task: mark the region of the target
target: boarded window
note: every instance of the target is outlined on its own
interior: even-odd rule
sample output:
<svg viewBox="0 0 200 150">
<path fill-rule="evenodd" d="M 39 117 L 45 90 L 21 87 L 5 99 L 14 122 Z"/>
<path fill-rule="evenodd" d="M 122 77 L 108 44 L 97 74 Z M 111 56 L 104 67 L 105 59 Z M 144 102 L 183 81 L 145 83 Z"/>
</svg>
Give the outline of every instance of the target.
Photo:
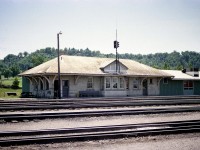
<svg viewBox="0 0 200 150">
<path fill-rule="evenodd" d="M 87 88 L 93 88 L 93 78 L 92 77 L 88 77 L 87 86 Z"/>
<path fill-rule="evenodd" d="M 106 88 L 110 88 L 111 86 L 111 84 L 110 77 L 106 77 Z"/>
</svg>

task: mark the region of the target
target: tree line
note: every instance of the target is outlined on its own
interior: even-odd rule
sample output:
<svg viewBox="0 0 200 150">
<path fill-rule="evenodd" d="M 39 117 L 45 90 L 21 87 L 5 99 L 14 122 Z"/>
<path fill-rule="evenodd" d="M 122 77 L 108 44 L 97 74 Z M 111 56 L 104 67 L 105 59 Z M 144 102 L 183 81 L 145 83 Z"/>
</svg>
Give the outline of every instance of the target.
<svg viewBox="0 0 200 150">
<path fill-rule="evenodd" d="M 180 70 L 184 68 L 199 68 L 200 64 L 200 53 L 192 51 L 189 51 L 181 52 L 174 51 L 170 53 L 159 53 L 143 55 L 139 54 L 133 54 L 129 53 L 119 54 L 119 58 L 122 59 L 129 59 L 134 60 L 147 65 L 160 69 L 173 69 Z M 0 60 L 0 75 L 4 75 L 6 78 L 10 77 L 14 77 L 19 74 L 19 73 L 34 67 L 51 59 L 57 57 L 57 50 L 54 48 L 46 47 L 48 48 L 41 49 L 31 53 L 26 52 L 26 51 L 17 55 L 12 54 L 8 54 L 3 60 Z M 67 48 L 65 48 L 60 50 L 60 54 L 78 56 L 99 57 L 115 58 L 115 54 L 112 53 L 108 54 L 104 54 L 99 51 L 94 51 L 90 50 L 87 48 L 83 50 L 84 49 Z"/>
</svg>

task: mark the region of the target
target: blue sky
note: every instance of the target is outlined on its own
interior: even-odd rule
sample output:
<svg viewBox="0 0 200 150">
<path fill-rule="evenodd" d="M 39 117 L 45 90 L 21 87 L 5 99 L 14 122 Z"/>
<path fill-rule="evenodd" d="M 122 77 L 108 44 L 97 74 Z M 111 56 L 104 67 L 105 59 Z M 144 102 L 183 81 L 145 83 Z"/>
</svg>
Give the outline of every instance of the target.
<svg viewBox="0 0 200 150">
<path fill-rule="evenodd" d="M 120 43 L 119 53 L 147 54 L 151 53 L 162 52 L 183 51 L 187 50 L 200 52 L 200 0 L 0 0 L 0 59 L 11 53 L 15 54 L 26 51 L 30 53 L 38 49 L 49 47 L 57 47 L 57 40 L 56 34 L 60 31 L 64 32 L 60 37 L 60 48 L 71 47 L 82 49 L 88 48 L 92 50 L 98 50 L 104 53 L 115 53 L 113 46 L 113 42 L 115 39 L 115 34 L 116 26 L 118 29 L 118 39 Z"/>
</svg>

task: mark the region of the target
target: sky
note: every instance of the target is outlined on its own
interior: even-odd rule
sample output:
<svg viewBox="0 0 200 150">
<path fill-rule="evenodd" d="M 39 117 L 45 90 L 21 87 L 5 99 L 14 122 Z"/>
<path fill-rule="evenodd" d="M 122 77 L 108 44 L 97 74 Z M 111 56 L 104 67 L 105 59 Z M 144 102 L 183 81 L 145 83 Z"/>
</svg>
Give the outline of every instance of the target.
<svg viewBox="0 0 200 150">
<path fill-rule="evenodd" d="M 42 48 L 51 47 L 57 48 L 57 35 L 61 30 L 63 35 L 60 35 L 60 48 L 69 48 L 97 50 L 103 53 L 116 53 L 112 43 L 116 38 L 116 28 L 118 32 L 118 40 L 120 44 L 118 51 L 120 53 L 147 54 L 154 53 L 167 52 L 169 53 L 175 50 L 179 52 L 186 50 L 200 52 L 200 0 L 0 0 L 0 60 L 9 54 L 16 54 L 26 51 L 30 53 Z"/>
</svg>

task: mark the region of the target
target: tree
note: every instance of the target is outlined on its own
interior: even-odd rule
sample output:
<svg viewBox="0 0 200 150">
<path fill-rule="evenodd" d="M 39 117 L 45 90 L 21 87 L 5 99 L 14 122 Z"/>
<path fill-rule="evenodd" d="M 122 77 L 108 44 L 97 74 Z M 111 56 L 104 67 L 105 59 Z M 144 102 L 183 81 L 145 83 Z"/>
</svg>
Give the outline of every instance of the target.
<svg viewBox="0 0 200 150">
<path fill-rule="evenodd" d="M 182 70 L 183 68 L 183 66 L 179 64 L 176 68 L 176 70 Z"/>
<path fill-rule="evenodd" d="M 6 68 L 3 72 L 3 74 L 5 78 L 9 78 L 10 77 L 12 73 L 10 69 L 8 68 Z"/>
<path fill-rule="evenodd" d="M 12 77 L 13 77 L 17 76 L 20 72 L 20 70 L 18 66 L 18 65 L 15 64 L 11 67 L 10 68 Z"/>
<path fill-rule="evenodd" d="M 45 63 L 45 57 L 41 55 L 34 55 L 31 57 L 31 61 L 33 65 L 33 67 L 34 67 L 43 63 L 44 61 Z"/>
<path fill-rule="evenodd" d="M 26 57 L 28 56 L 28 52 L 25 51 L 23 54 L 25 58 Z"/>
<path fill-rule="evenodd" d="M 3 61 L 5 63 L 9 63 L 10 64 L 19 60 L 19 57 L 15 55 L 11 54 L 10 54 L 6 56 Z"/>
<path fill-rule="evenodd" d="M 19 58 L 22 58 L 23 57 L 23 53 L 20 52 L 18 55 Z"/>
<path fill-rule="evenodd" d="M 171 68 L 169 66 L 165 61 L 163 69 L 168 70 Z"/>
</svg>

